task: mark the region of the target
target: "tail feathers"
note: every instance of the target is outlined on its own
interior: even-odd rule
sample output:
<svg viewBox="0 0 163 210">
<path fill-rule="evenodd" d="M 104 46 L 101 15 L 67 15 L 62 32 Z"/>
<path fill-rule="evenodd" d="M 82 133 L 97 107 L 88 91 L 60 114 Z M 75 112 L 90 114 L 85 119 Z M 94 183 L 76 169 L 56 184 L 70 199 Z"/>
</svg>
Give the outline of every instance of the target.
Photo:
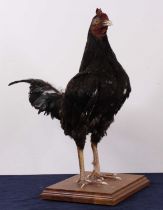
<svg viewBox="0 0 163 210">
<path fill-rule="evenodd" d="M 40 79 L 26 79 L 24 80 L 19 80 L 9 83 L 8 86 L 12 86 L 11 85 L 23 82 L 28 83 L 35 86 L 37 85 L 37 86 L 46 88 L 47 89 L 51 89 L 55 91 L 56 93 L 60 93 L 60 91 L 58 90 L 50 84 L 49 83 L 44 81 Z"/>
<path fill-rule="evenodd" d="M 39 113 L 44 112 L 44 114 L 48 115 L 50 114 L 52 118 L 55 118 L 60 119 L 61 105 L 63 94 L 63 93 L 58 90 L 50 84 L 42 80 L 36 79 L 27 79 L 25 80 L 20 80 L 9 83 L 9 86 L 17 83 L 24 82 L 28 83 L 30 84 L 29 99 L 30 102 L 33 107 L 38 110 L 38 114 L 41 114 Z"/>
<path fill-rule="evenodd" d="M 20 80 L 9 83 L 8 86 L 10 86 L 17 83 L 24 82 L 28 83 L 32 83 L 32 79 L 29 79 L 25 80 Z"/>
</svg>

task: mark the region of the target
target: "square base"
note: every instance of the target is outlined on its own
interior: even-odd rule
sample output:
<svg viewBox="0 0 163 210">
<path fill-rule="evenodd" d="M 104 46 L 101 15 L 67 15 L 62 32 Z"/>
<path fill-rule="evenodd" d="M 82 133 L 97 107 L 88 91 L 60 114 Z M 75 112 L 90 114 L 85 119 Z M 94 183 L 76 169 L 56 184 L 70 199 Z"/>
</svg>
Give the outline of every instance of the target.
<svg viewBox="0 0 163 210">
<path fill-rule="evenodd" d="M 140 190 L 149 185 L 149 181 L 144 175 L 122 174 L 116 174 L 123 180 L 118 180 L 108 179 L 107 181 L 108 185 L 96 184 L 89 184 L 81 188 L 77 182 L 78 178 L 79 180 L 79 175 L 76 175 L 69 178 L 65 180 L 52 185 L 45 188 L 41 194 L 41 198 L 44 199 L 62 201 L 74 202 L 85 203 L 93 204 L 110 205 L 115 205 L 124 200 L 133 194 Z M 87 172 L 88 174 L 91 172 Z M 104 173 L 102 174 L 106 174 L 108 173 Z"/>
</svg>

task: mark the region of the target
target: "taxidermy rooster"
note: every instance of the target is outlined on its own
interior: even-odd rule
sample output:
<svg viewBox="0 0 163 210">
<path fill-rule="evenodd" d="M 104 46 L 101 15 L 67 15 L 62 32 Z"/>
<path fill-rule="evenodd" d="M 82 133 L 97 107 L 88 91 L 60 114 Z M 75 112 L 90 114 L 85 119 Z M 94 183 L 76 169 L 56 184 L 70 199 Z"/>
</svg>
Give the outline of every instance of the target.
<svg viewBox="0 0 163 210">
<path fill-rule="evenodd" d="M 107 15 L 100 9 L 96 9 L 96 14 L 93 18 L 88 33 L 87 41 L 83 57 L 81 63 L 79 71 L 69 82 L 66 88 L 65 92 L 61 92 L 48 83 L 38 79 L 28 79 L 16 81 L 9 84 L 10 85 L 22 82 L 30 83 L 29 100 L 32 106 L 37 109 L 39 113 L 43 112 L 51 115 L 52 119 L 55 118 L 59 120 L 64 131 L 65 135 L 69 135 L 75 142 L 77 147 L 80 171 L 80 177 L 78 181 L 81 187 L 90 183 L 96 183 L 107 184 L 106 179 L 109 178 L 119 178 L 113 174 L 103 175 L 100 171 L 100 166 L 97 146 L 100 141 L 113 121 L 115 116 L 125 101 L 129 96 L 131 90 L 129 78 L 125 71 L 117 59 L 109 43 L 106 32 L 111 23 Z M 87 134 L 91 133 L 91 145 L 93 153 L 93 172 L 89 176 L 85 176 L 84 160 L 83 153 Z"/>
</svg>

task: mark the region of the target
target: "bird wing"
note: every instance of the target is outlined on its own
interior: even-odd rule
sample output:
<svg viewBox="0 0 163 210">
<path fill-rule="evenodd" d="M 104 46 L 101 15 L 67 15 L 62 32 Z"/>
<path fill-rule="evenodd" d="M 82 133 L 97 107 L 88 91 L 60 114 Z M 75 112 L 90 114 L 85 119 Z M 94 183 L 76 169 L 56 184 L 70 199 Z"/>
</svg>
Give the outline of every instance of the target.
<svg viewBox="0 0 163 210">
<path fill-rule="evenodd" d="M 25 79 L 27 80 L 23 80 L 15 81 L 10 83 L 9 86 L 17 83 L 24 82 L 29 83 L 30 85 L 29 90 L 30 88 L 29 95 L 29 100 L 32 106 L 36 109 L 38 109 L 38 113 L 39 115 L 42 111 L 43 113 L 48 115 L 50 114 L 52 118 L 56 117 L 54 118 L 60 119 L 60 114 L 61 104 L 63 93 L 62 93 L 55 88 L 50 84 L 42 80 L 36 79 Z"/>
<path fill-rule="evenodd" d="M 64 97 L 63 103 L 62 110 L 64 120 L 63 127 L 69 126 L 67 130 L 71 130 L 81 126 L 81 123 L 86 124 L 92 120 L 92 114 L 98 99 L 99 93 L 99 81 L 96 75 L 91 73 L 85 72 L 81 72 L 83 73 L 78 73 L 76 76 L 71 79 L 67 86 Z"/>
</svg>

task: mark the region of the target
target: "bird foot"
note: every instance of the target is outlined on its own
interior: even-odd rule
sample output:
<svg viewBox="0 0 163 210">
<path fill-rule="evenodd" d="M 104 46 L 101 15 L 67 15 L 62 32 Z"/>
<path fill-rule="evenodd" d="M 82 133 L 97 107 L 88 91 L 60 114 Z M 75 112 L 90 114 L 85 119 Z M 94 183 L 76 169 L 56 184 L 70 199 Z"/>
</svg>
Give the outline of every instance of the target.
<svg viewBox="0 0 163 210">
<path fill-rule="evenodd" d="M 121 177 L 118 177 L 117 174 L 113 173 L 102 174 L 98 172 L 95 171 L 95 169 L 92 173 L 87 176 L 87 179 L 91 181 L 92 182 L 104 184 L 108 184 L 106 181 L 106 180 L 111 179 L 118 180 L 122 180 Z"/>
<path fill-rule="evenodd" d="M 122 178 L 116 175 L 118 174 L 115 173 L 107 173 L 100 175 L 105 179 L 109 179 L 118 180 L 122 180 Z"/>
<path fill-rule="evenodd" d="M 106 182 L 110 179 L 117 180 L 122 180 L 122 178 L 116 175 L 118 174 L 114 173 L 106 173 L 104 174 L 94 171 L 92 173 L 88 175 L 84 178 L 81 179 L 80 177 L 78 181 L 77 179 L 77 183 L 79 184 L 81 189 L 85 187 L 90 184 L 97 184 L 108 185 L 108 182 Z"/>
<path fill-rule="evenodd" d="M 101 177 L 96 176 L 98 177 L 95 176 L 93 177 L 94 176 L 90 177 L 89 175 L 84 179 L 80 179 L 79 177 L 79 180 L 77 182 L 80 186 L 81 189 L 87 186 L 87 185 L 94 184 L 98 184 L 107 185 L 108 183 L 104 181 L 105 180 Z"/>
<path fill-rule="evenodd" d="M 85 178 L 83 179 L 79 178 L 79 180 L 77 180 L 77 182 L 80 186 L 81 189 L 85 187 L 86 186 L 91 183 L 91 181 Z"/>
<path fill-rule="evenodd" d="M 100 184 L 107 185 L 108 183 L 104 181 L 104 180 L 103 176 L 99 173 L 95 171 L 92 172 L 92 173 L 87 176 L 87 179 L 92 183 Z"/>
</svg>

